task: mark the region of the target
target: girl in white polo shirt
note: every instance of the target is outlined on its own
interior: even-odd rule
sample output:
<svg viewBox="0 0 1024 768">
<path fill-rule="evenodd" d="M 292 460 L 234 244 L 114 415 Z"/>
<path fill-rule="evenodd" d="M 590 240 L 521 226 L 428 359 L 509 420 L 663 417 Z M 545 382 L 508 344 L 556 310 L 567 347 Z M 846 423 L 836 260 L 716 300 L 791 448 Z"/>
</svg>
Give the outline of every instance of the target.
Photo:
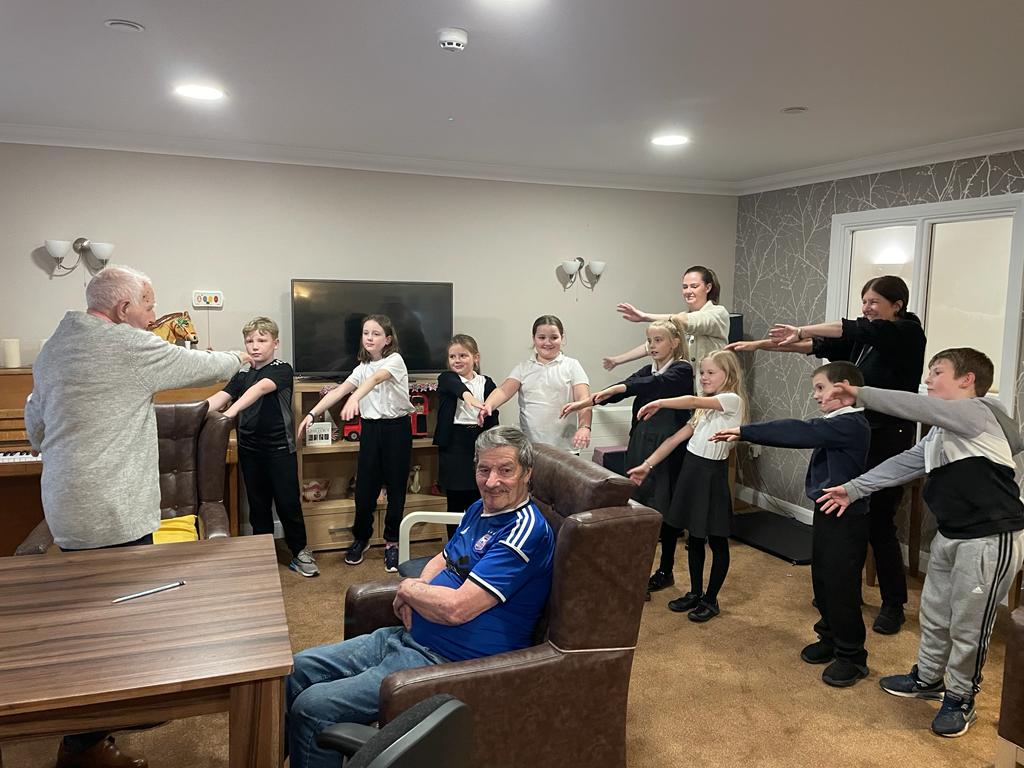
<svg viewBox="0 0 1024 768">
<path fill-rule="evenodd" d="M 374 512 L 382 485 L 387 489 L 387 507 L 385 519 L 385 571 L 397 572 L 399 527 L 403 516 L 411 457 L 412 435 L 410 416 L 414 409 L 409 397 L 407 367 L 399 351 L 398 336 L 389 317 L 382 315 L 368 315 L 362 322 L 362 339 L 357 359 L 361 362 L 344 382 L 321 399 L 299 424 L 297 440 L 314 419 L 344 397 L 351 394 L 340 411 L 343 422 L 360 415 L 360 435 L 355 494 L 356 513 L 352 531 L 354 541 L 346 553 L 345 562 L 351 565 L 359 564 L 372 533 Z"/>
<path fill-rule="evenodd" d="M 487 398 L 479 416 L 481 421 L 518 393 L 520 428 L 532 442 L 546 443 L 575 453 L 589 445 L 592 415 L 590 409 L 578 412 L 575 425 L 571 420 L 560 419 L 562 409 L 566 404 L 590 397 L 589 380 L 582 366 L 576 359 L 565 356 L 561 351 L 564 338 L 563 324 L 557 316 L 545 315 L 536 319 L 533 325 L 534 354 L 527 360 L 517 365 L 505 380 Z"/>
<path fill-rule="evenodd" d="M 699 373 L 702 397 L 686 396 L 652 401 L 640 409 L 637 416 L 647 420 L 661 408 L 696 409 L 692 419 L 639 465 L 627 471 L 631 479 L 639 485 L 659 462 L 668 457 L 677 445 L 687 440 L 687 451 L 668 513 L 664 515 L 666 525 L 689 531 L 688 562 L 691 587 L 687 594 L 670 602 L 668 607 L 675 612 L 687 612 L 691 621 L 703 622 L 719 615 L 718 594 L 725 580 L 729 566 L 728 538 L 731 532 L 732 504 L 728 480 L 729 444 L 708 441 L 716 431 L 740 426 L 746 418 L 747 407 L 739 361 L 733 352 L 718 350 L 701 360 Z M 712 552 L 712 561 L 707 590 L 703 589 L 703 573 L 705 557 L 705 539 Z"/>
</svg>

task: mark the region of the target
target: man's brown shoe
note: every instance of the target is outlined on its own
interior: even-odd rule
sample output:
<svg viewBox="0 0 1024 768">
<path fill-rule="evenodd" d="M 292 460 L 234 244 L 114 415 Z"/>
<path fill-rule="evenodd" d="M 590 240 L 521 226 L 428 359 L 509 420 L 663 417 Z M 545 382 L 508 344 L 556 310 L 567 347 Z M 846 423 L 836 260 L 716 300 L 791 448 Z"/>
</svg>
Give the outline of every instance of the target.
<svg viewBox="0 0 1024 768">
<path fill-rule="evenodd" d="M 109 736 L 92 747 L 80 753 L 73 753 L 66 749 L 62 741 L 58 754 L 56 768 L 148 768 L 148 761 L 144 758 L 134 758 L 120 751 L 113 738 Z"/>
</svg>

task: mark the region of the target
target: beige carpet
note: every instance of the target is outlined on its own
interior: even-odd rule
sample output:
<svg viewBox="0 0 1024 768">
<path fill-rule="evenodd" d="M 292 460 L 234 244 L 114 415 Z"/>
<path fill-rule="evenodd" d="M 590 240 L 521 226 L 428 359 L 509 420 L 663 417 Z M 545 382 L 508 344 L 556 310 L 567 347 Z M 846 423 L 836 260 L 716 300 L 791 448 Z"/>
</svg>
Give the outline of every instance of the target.
<svg viewBox="0 0 1024 768">
<path fill-rule="evenodd" d="M 978 699 L 978 721 L 963 738 L 942 740 L 927 729 L 938 703 L 890 697 L 877 687 L 879 675 L 908 671 L 915 659 L 918 631 L 916 615 L 920 584 L 913 584 L 908 623 L 899 635 L 887 638 L 868 631 L 870 677 L 850 689 L 836 690 L 820 682 L 820 668 L 799 661 L 799 649 L 814 638 L 809 567 L 796 567 L 733 541 L 731 571 L 720 599 L 722 615 L 701 626 L 665 609 L 665 603 L 686 589 L 668 589 L 646 606 L 634 667 L 627 729 L 629 766 L 834 766 L 842 768 L 952 766 L 967 768 L 993 765 L 1004 650 L 1001 627 L 1007 619 L 1003 608 L 987 664 L 985 689 Z M 371 549 L 362 566 L 346 567 L 340 553 L 324 553 L 318 558 L 323 576 L 305 580 L 282 566 L 280 570 L 293 646 L 297 649 L 340 639 L 344 589 L 353 582 L 384 578 L 381 549 Z M 154 768 L 222 767 L 227 765 L 227 718 L 224 714 L 177 721 L 146 732 L 120 734 L 117 741 L 127 749 L 145 754 Z M 5 746 L 4 768 L 52 767 L 57 743 L 53 739 Z M 865 618 L 870 624 L 879 603 L 877 589 L 865 588 Z M 676 572 L 678 586 L 685 587 L 685 560 Z M 418 547 L 424 555 L 432 549 L 430 544 Z"/>
</svg>

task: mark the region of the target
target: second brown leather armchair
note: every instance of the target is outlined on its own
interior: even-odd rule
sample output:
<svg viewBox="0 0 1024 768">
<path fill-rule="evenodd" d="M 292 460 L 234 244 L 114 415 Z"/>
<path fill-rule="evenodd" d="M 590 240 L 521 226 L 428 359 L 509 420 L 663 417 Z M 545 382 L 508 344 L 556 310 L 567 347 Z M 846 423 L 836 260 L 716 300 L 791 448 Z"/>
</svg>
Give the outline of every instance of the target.
<svg viewBox="0 0 1024 768">
<path fill-rule="evenodd" d="M 159 463 L 162 519 L 194 514 L 198 516 L 204 538 L 228 537 L 230 529 L 225 503 L 225 465 L 229 436 L 235 421 L 218 412 L 209 413 L 207 401 L 155 405 L 159 446 Z M 45 520 L 38 524 L 16 551 L 17 555 L 45 553 L 54 541 Z"/>
</svg>

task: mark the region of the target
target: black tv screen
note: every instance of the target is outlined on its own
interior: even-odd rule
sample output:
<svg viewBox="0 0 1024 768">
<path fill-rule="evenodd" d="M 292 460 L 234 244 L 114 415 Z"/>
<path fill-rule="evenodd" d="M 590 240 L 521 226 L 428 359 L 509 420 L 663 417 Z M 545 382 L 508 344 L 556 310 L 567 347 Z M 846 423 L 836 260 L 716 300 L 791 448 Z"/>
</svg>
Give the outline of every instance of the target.
<svg viewBox="0 0 1024 768">
<path fill-rule="evenodd" d="M 447 369 L 447 345 L 453 330 L 453 287 L 451 283 L 400 282 L 293 279 L 291 283 L 294 368 L 297 375 L 335 378 L 348 375 L 358 364 L 357 355 L 361 340 L 361 321 L 367 314 L 383 314 L 391 318 L 398 336 L 400 351 L 410 373 L 438 372 Z"/>
</svg>

